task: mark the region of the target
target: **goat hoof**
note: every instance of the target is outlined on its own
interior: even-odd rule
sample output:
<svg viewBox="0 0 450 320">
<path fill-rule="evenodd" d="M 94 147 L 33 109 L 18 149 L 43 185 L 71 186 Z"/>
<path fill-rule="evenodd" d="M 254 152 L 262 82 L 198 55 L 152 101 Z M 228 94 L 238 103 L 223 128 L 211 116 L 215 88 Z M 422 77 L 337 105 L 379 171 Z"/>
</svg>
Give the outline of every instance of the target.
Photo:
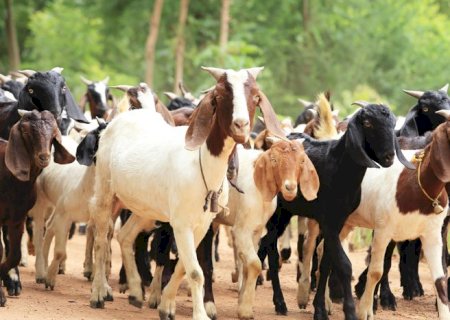
<svg viewBox="0 0 450 320">
<path fill-rule="evenodd" d="M 127 291 L 128 287 L 127 283 L 123 283 L 125 284 L 120 284 L 119 287 L 119 293 L 125 293 Z"/>
<path fill-rule="evenodd" d="M 280 301 L 282 302 L 276 302 L 275 305 L 275 310 L 277 315 L 287 315 L 287 307 L 284 301 Z"/>
<path fill-rule="evenodd" d="M 175 316 L 174 314 L 170 314 L 164 311 L 161 311 L 160 309 L 159 314 L 160 320 L 175 320 Z"/>
<path fill-rule="evenodd" d="M 44 284 L 45 282 L 45 278 L 36 278 L 36 283 L 40 284 Z"/>
<path fill-rule="evenodd" d="M 96 309 L 104 309 L 104 301 L 90 301 L 90 307 Z"/>
<path fill-rule="evenodd" d="M 214 303 L 215 302 L 209 301 L 207 302 L 206 302 L 204 306 L 207 314 L 208 316 L 211 320 L 216 320 L 217 318 L 217 312 L 216 307 Z"/>
<path fill-rule="evenodd" d="M 58 272 L 58 274 L 63 275 L 65 274 L 65 270 L 63 269 L 59 269 Z"/>
<path fill-rule="evenodd" d="M 111 293 L 110 295 L 109 291 L 105 297 L 104 296 L 104 301 L 114 301 L 114 299 L 112 295 Z"/>
<path fill-rule="evenodd" d="M 232 283 L 237 283 L 238 281 L 238 271 L 236 270 L 232 272 L 231 275 Z"/>
<path fill-rule="evenodd" d="M 6 297 L 5 297 L 3 292 L 1 291 L 1 287 L 0 290 L 0 307 L 5 307 L 6 301 Z"/>
<path fill-rule="evenodd" d="M 314 320 L 329 320 L 328 313 L 326 310 L 316 309 L 314 315 Z"/>
<path fill-rule="evenodd" d="M 289 261 L 289 259 L 291 255 L 291 248 L 285 248 L 281 250 L 280 255 L 281 258 L 283 263 L 288 263 Z"/>
<path fill-rule="evenodd" d="M 85 271 L 83 274 L 84 277 L 88 279 L 87 280 L 91 281 L 92 277 L 91 279 L 92 275 L 92 272 L 88 271 Z"/>
<path fill-rule="evenodd" d="M 390 292 L 386 294 L 381 294 L 380 299 L 380 304 L 383 309 L 383 310 L 387 310 L 396 311 L 396 306 L 397 308 L 395 296 Z"/>
<path fill-rule="evenodd" d="M 260 273 L 260 275 L 258 275 L 256 283 L 257 287 L 259 285 L 262 285 L 264 281 L 263 277 Z"/>
<path fill-rule="evenodd" d="M 143 301 L 139 301 L 136 297 L 132 296 L 129 296 L 128 298 L 129 304 L 133 306 L 138 308 L 142 308 L 143 306 Z"/>
<path fill-rule="evenodd" d="M 299 304 L 298 307 L 299 305 L 299 309 L 306 309 L 307 305 L 305 304 Z"/>
</svg>

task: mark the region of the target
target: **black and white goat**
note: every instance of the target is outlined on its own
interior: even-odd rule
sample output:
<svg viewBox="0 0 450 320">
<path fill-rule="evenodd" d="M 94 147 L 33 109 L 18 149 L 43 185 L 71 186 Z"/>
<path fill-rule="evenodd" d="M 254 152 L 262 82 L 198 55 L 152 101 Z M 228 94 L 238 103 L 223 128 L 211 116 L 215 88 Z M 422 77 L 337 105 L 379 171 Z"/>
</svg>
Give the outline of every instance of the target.
<svg viewBox="0 0 450 320">
<path fill-rule="evenodd" d="M 344 296 L 344 311 L 347 319 L 356 319 L 355 308 L 350 286 L 351 278 L 351 264 L 342 247 L 339 238 L 339 234 L 349 214 L 354 211 L 360 202 L 361 194 L 361 183 L 367 168 L 378 167 L 377 163 L 384 167 L 389 167 L 394 163 L 395 152 L 402 163 L 411 166 L 402 155 L 394 137 L 395 117 L 386 106 L 363 103 L 359 104 L 364 107 L 358 111 L 348 124 L 348 129 L 339 140 L 327 141 L 318 141 L 308 138 L 303 143 L 306 152 L 316 168 L 321 184 L 317 199 L 308 203 L 300 194 L 294 201 L 290 202 L 279 199 L 277 210 L 266 226 L 268 233 L 262 240 L 259 255 L 262 261 L 268 252 L 269 259 L 270 274 L 274 291 L 273 299 L 277 313 L 286 315 L 287 311 L 279 281 L 278 272 L 278 263 L 277 238 L 284 230 L 292 215 L 300 215 L 315 219 L 319 222 L 325 241 L 324 255 L 320 268 L 321 276 L 314 301 L 315 313 L 314 318 L 318 320 L 328 319 L 328 312 L 325 306 L 325 288 L 330 268 L 339 275 L 343 282 Z M 294 134 L 290 138 L 294 139 L 302 135 Z"/>
</svg>

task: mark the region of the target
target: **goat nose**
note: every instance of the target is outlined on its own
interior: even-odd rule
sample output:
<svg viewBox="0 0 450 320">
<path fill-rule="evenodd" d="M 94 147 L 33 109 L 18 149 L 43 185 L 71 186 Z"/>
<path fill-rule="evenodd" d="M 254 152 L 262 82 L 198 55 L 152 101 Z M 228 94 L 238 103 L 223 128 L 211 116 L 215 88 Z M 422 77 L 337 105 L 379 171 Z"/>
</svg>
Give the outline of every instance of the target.
<svg viewBox="0 0 450 320">
<path fill-rule="evenodd" d="M 242 129 L 246 127 L 249 123 L 249 121 L 244 119 L 237 119 L 239 120 L 234 120 L 233 122 L 234 126 L 238 129 Z"/>
<path fill-rule="evenodd" d="M 295 191 L 296 187 L 296 184 L 294 182 L 290 181 L 286 181 L 285 184 L 285 186 L 286 190 L 290 192 Z"/>
<path fill-rule="evenodd" d="M 49 159 L 49 155 L 45 154 L 40 154 L 39 157 L 40 160 L 43 161 L 47 161 Z"/>
<path fill-rule="evenodd" d="M 392 162 L 394 159 L 395 155 L 396 154 L 392 153 L 385 156 L 385 161 L 388 162 Z"/>
</svg>

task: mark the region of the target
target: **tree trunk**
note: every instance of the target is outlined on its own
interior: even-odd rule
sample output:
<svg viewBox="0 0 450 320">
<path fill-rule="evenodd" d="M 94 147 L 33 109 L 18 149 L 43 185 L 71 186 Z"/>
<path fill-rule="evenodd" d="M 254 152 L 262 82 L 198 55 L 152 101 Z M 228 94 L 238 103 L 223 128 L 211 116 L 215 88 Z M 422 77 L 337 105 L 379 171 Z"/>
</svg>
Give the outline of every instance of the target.
<svg viewBox="0 0 450 320">
<path fill-rule="evenodd" d="M 303 6 L 302 11 L 303 23 L 304 33 L 307 34 L 309 33 L 309 29 L 310 13 L 309 4 L 309 0 L 303 0 Z"/>
<path fill-rule="evenodd" d="M 183 80 L 183 72 L 184 58 L 185 42 L 184 31 L 186 23 L 187 17 L 188 12 L 189 0 L 180 0 L 180 10 L 178 26 L 177 35 L 176 58 L 176 66 L 175 75 L 174 88 L 173 92 L 175 92 L 178 96 L 180 93 L 179 82 Z"/>
<path fill-rule="evenodd" d="M 226 55 L 228 39 L 229 35 L 229 26 L 230 16 L 229 11 L 231 3 L 231 0 L 222 0 L 221 16 L 220 33 L 219 48 L 220 46 L 220 63 L 222 67 L 224 63 Z"/>
<path fill-rule="evenodd" d="M 18 70 L 20 63 L 20 58 L 19 49 L 16 32 L 15 22 L 13 12 L 13 5 L 12 0 L 5 0 L 6 10 L 5 28 L 7 33 L 8 47 L 9 64 L 10 70 Z"/>
<path fill-rule="evenodd" d="M 151 17 L 151 20 L 149 26 L 149 34 L 147 38 L 146 45 L 146 74 L 145 79 L 147 84 L 152 88 L 153 84 L 154 70 L 155 52 L 155 48 L 158 36 L 159 28 L 164 0 L 155 0 Z"/>
</svg>

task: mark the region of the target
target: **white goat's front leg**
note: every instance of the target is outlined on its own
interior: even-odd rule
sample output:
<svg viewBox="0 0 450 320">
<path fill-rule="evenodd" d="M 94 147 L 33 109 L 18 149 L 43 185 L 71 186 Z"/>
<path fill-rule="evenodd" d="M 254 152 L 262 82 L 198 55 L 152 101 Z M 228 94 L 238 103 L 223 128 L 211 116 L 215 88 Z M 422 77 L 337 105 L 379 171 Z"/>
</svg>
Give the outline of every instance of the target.
<svg viewBox="0 0 450 320">
<path fill-rule="evenodd" d="M 53 290 L 55 285 L 56 280 L 56 276 L 60 268 L 60 264 L 66 259 L 66 246 L 69 229 L 71 224 L 66 213 L 55 212 L 55 216 L 48 227 L 47 231 L 55 234 L 54 256 L 52 262 L 47 270 L 47 274 L 46 278 L 45 287 Z"/>
<path fill-rule="evenodd" d="M 44 237 L 43 246 L 43 251 L 45 274 L 45 278 L 47 274 L 47 272 L 49 255 L 50 247 L 53 240 L 53 238 L 55 234 L 55 229 L 50 227 L 50 228 L 47 226 L 51 226 L 56 213 L 54 212 L 51 216 L 47 221 L 46 225 L 47 225 Z"/>
<path fill-rule="evenodd" d="M 93 257 L 94 235 L 94 231 L 93 222 L 89 221 L 86 227 L 86 241 L 85 256 L 83 275 L 86 278 L 91 281 L 92 280 L 93 272 Z"/>
<path fill-rule="evenodd" d="M 21 258 L 20 265 L 26 267 L 28 266 L 28 245 L 27 245 L 29 237 L 27 231 L 26 233 L 26 229 L 22 236 L 21 243 Z"/>
<path fill-rule="evenodd" d="M 35 252 L 36 256 L 35 265 L 36 273 L 35 275 L 36 283 L 45 283 L 46 271 L 46 263 L 44 257 L 44 250 L 43 245 L 45 222 L 45 208 L 35 207 L 31 210 L 33 210 L 33 244 L 35 248 Z"/>
<path fill-rule="evenodd" d="M 234 241 L 239 259 L 242 266 L 242 286 L 239 291 L 238 314 L 239 319 L 253 319 L 253 309 L 256 287 L 256 280 L 262 269 L 261 262 L 256 252 L 255 248 L 254 239 L 252 238 L 253 232 L 244 228 L 245 229 L 237 229 L 232 231 L 235 235 Z"/>
<path fill-rule="evenodd" d="M 193 303 L 193 320 L 209 320 L 203 302 L 203 292 L 204 278 L 202 270 L 198 262 L 196 251 L 197 247 L 209 228 L 209 223 L 195 229 L 195 233 L 189 227 L 183 226 L 173 226 L 175 240 L 178 248 L 178 252 L 180 259 L 176 266 L 175 271 L 166 287 L 164 288 L 160 304 L 158 308 L 161 320 L 165 320 L 174 319 L 175 315 L 175 297 L 183 275 L 183 271 L 185 270 L 189 284 L 190 284 Z M 183 266 L 180 265 L 182 262 Z"/>
<path fill-rule="evenodd" d="M 311 265 L 312 259 L 316 245 L 316 241 L 320 231 L 319 225 L 316 221 L 312 219 L 308 219 L 307 223 L 308 227 L 308 231 L 305 235 L 305 240 L 303 244 L 303 257 L 299 257 L 299 269 L 301 275 L 298 284 L 297 299 L 298 305 L 300 309 L 305 309 L 308 303 L 311 283 Z"/>
<path fill-rule="evenodd" d="M 94 238 L 95 262 L 95 270 L 92 285 L 92 289 L 90 301 L 90 306 L 94 308 L 104 308 L 104 300 L 112 300 L 112 290 L 107 281 L 106 275 L 105 262 L 106 262 L 109 248 L 108 241 L 108 234 L 110 223 L 110 217 L 112 210 L 112 194 L 111 196 L 108 183 L 105 183 L 98 193 L 92 199 L 90 210 L 95 227 Z M 96 181 L 96 190 L 98 187 Z"/>
<path fill-rule="evenodd" d="M 386 248 L 392 238 L 390 233 L 375 229 L 371 249 L 371 260 L 369 265 L 367 279 L 365 289 L 360 301 L 357 313 L 359 320 L 373 319 L 373 299 L 375 287 L 378 282 L 381 278 L 383 271 L 383 265 Z"/>
<path fill-rule="evenodd" d="M 154 220 L 145 220 L 134 214 L 133 213 L 124 225 L 123 225 L 118 234 L 117 239 L 121 247 L 122 257 L 127 277 L 127 282 L 130 293 L 128 299 L 130 304 L 140 308 L 142 307 L 144 298 L 141 283 L 141 278 L 137 269 L 135 259 L 133 246 L 137 236 L 141 231 L 155 228 L 154 227 Z"/>
<path fill-rule="evenodd" d="M 450 319 L 450 315 L 447 292 L 447 278 L 444 272 L 442 262 L 442 240 L 439 227 L 436 227 L 434 230 L 427 233 L 421 237 L 423 251 L 430 269 L 431 275 L 435 285 L 435 290 L 439 315 L 439 320 Z"/>
<path fill-rule="evenodd" d="M 149 308 L 156 309 L 158 306 L 161 300 L 162 282 L 162 277 L 164 266 L 156 265 L 152 281 L 149 288 L 149 297 L 148 302 Z"/>
</svg>

